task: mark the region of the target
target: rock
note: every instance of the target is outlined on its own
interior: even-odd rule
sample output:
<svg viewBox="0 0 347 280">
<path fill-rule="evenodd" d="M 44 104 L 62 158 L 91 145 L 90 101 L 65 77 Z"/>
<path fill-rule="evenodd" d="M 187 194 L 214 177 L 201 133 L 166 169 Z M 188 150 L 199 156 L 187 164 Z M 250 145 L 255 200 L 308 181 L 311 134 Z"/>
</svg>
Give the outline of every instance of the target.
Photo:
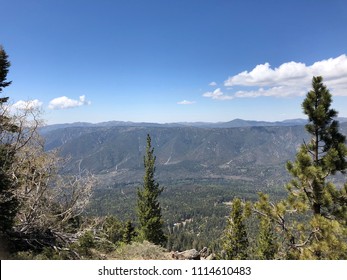
<svg viewBox="0 0 347 280">
<path fill-rule="evenodd" d="M 176 251 L 171 253 L 172 258 L 178 260 L 212 260 L 216 259 L 216 258 L 215 254 L 211 253 L 211 251 L 206 247 L 205 247 L 199 252 L 195 249 L 188 250 L 181 252 Z"/>
<path fill-rule="evenodd" d="M 203 258 L 207 258 L 210 254 L 209 255 L 209 251 L 207 247 L 205 247 L 199 252 L 201 257 Z"/>
<path fill-rule="evenodd" d="M 172 256 L 174 259 L 181 260 L 200 260 L 200 252 L 199 252 L 195 249 L 190 249 L 192 250 L 187 250 L 182 252 L 178 252 L 178 251 L 173 253 Z"/>
</svg>

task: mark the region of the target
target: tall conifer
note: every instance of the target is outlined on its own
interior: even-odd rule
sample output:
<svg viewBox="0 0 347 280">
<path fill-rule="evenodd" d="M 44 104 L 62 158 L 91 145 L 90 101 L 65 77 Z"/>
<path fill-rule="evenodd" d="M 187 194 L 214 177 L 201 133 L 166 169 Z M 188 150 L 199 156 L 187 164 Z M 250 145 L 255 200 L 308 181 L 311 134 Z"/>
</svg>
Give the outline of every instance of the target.
<svg viewBox="0 0 347 280">
<path fill-rule="evenodd" d="M 256 248 L 255 252 L 258 259 L 266 260 L 270 260 L 274 259 L 278 249 L 277 239 L 270 218 L 262 216 L 260 220 L 259 228 L 256 243 Z"/>
<path fill-rule="evenodd" d="M 337 196 L 336 189 L 328 182 L 328 177 L 339 171 L 344 173 L 347 167 L 346 157 L 347 155 L 347 149 L 345 144 L 346 138 L 339 131 L 339 122 L 336 120 L 337 114 L 336 110 L 330 108 L 332 97 L 329 91 L 322 82 L 322 77 L 313 77 L 312 84 L 313 89 L 309 91 L 302 105 L 304 113 L 308 116 L 308 123 L 305 128 L 311 136 L 310 142 L 302 145 L 298 153 L 294 162 L 288 162 L 287 167 L 289 172 L 293 175 L 294 179 L 288 187 L 297 198 L 299 193 L 302 201 L 307 203 L 314 213 L 328 217 L 338 214 L 331 210 L 332 204 L 344 204 Z"/>
<path fill-rule="evenodd" d="M 167 239 L 162 229 L 163 225 L 163 221 L 161 213 L 161 209 L 160 205 L 158 201 L 158 196 L 162 193 L 163 189 L 155 180 L 154 176 L 155 174 L 155 162 L 156 158 L 154 155 L 154 148 L 152 148 L 150 135 L 147 135 L 147 140 L 146 153 L 144 157 L 144 163 L 145 173 L 143 181 L 143 185 L 142 189 L 138 189 L 137 193 L 138 197 L 137 204 L 137 212 L 139 223 L 139 237 L 143 239 L 159 245 L 165 245 Z"/>
<path fill-rule="evenodd" d="M 297 223 L 292 229 L 290 244 L 293 249 L 290 253 L 290 257 L 316 259 L 346 258 L 347 244 L 347 184 L 343 187 L 337 188 L 329 177 L 339 172 L 344 173 L 347 167 L 346 159 L 347 149 L 345 144 L 346 138 L 339 131 L 339 124 L 336 118 L 338 113 L 331 107 L 332 97 L 329 91 L 323 83 L 322 77 L 313 77 L 312 84 L 312 90 L 308 92 L 302 106 L 304 112 L 308 117 L 308 123 L 305 128 L 311 136 L 311 140 L 302 144 L 294 162 L 288 162 L 287 168 L 294 178 L 287 186 L 289 191 L 288 204 L 292 209 L 292 213 L 302 213 L 302 218 L 307 219 L 307 223 Z"/>
<path fill-rule="evenodd" d="M 222 246 L 225 253 L 225 258 L 232 260 L 242 260 L 247 259 L 248 255 L 249 243 L 245 222 L 245 217 L 244 208 L 240 199 L 236 198 L 232 202 L 232 210 L 229 217 L 223 238 L 223 242 Z"/>
<path fill-rule="evenodd" d="M 6 111 L 4 109 L 4 104 L 8 101 L 8 97 L 0 97 L 0 232 L 8 232 L 12 227 L 16 213 L 18 204 L 17 198 L 15 197 L 11 175 L 9 171 L 14 158 L 14 151 L 11 144 L 6 141 L 6 134 L 17 132 L 17 127 L 11 123 L 11 119 L 6 115 Z M 11 81 L 7 81 L 7 75 L 9 70 L 10 64 L 8 56 L 2 46 L 0 44 L 0 93 L 2 93 L 3 89 L 11 84 Z"/>
</svg>

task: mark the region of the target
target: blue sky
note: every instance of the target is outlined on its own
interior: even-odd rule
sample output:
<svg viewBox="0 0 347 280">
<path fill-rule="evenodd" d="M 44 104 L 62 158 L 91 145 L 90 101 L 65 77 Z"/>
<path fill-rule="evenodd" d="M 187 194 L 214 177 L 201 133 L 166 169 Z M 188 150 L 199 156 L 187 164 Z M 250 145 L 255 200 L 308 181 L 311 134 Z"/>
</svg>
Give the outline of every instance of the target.
<svg viewBox="0 0 347 280">
<path fill-rule="evenodd" d="M 20 107 L 30 100 L 31 106 L 42 106 L 46 123 L 56 123 L 82 121 L 95 122 L 112 120 L 153 122 L 206 121 L 212 122 L 227 121 L 237 118 L 274 121 L 302 117 L 301 103 L 314 75 L 321 75 L 334 97 L 333 107 L 338 110 L 340 116 L 347 116 L 347 0 L 293 0 L 289 1 L 269 0 L 194 0 L 118 0 L 0 0 L 1 8 L 0 27 L 0 42 L 8 53 L 12 64 L 8 78 L 14 82 L 4 92 L 16 107 Z"/>
</svg>

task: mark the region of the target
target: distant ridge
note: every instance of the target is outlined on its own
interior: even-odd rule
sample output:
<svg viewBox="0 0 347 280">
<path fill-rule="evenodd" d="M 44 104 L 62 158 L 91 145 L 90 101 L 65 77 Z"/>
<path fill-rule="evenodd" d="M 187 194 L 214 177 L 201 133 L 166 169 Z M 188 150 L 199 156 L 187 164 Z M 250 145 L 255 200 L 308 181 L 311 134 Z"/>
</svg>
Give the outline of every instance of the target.
<svg viewBox="0 0 347 280">
<path fill-rule="evenodd" d="M 302 119 L 289 120 L 273 122 L 260 121 L 248 120 L 239 119 L 235 119 L 229 122 L 222 123 L 218 126 L 219 128 L 248 127 L 269 126 L 285 126 L 300 125 L 304 125 L 306 124 L 306 120 Z"/>
<path fill-rule="evenodd" d="M 187 122 L 165 123 L 164 124 L 158 123 L 137 122 L 123 121 L 110 121 L 97 123 L 79 122 L 72 123 L 56 124 L 44 126 L 40 131 L 44 133 L 54 130 L 62 128 L 77 127 L 187 127 L 210 128 L 227 128 L 250 127 L 256 127 L 279 126 L 290 126 L 305 125 L 307 122 L 307 120 L 298 118 L 299 119 L 291 119 L 280 121 L 272 122 L 251 120 L 235 119 L 228 122 Z M 347 118 L 341 117 L 341 118 L 336 119 L 342 123 L 347 122 Z"/>
</svg>

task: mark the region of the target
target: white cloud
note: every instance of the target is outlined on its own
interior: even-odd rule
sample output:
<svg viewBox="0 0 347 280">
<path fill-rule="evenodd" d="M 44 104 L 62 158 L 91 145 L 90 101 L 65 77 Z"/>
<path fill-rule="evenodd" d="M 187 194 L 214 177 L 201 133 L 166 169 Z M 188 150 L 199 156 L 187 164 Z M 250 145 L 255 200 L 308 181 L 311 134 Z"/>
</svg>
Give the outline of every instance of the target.
<svg viewBox="0 0 347 280">
<path fill-rule="evenodd" d="M 27 100 L 29 101 L 20 100 L 13 104 L 12 107 L 15 109 L 22 110 L 29 109 L 33 109 L 41 107 L 43 103 L 37 99 L 33 99 L 35 100 Z"/>
<path fill-rule="evenodd" d="M 205 97 L 211 98 L 217 100 L 230 100 L 234 98 L 233 96 L 226 95 L 222 92 L 220 88 L 218 88 L 212 92 L 207 92 L 202 95 Z"/>
<path fill-rule="evenodd" d="M 194 101 L 182 100 L 184 101 L 177 102 L 177 104 L 182 105 L 189 105 L 197 103 Z"/>
<path fill-rule="evenodd" d="M 316 62 L 307 67 L 304 63 L 294 62 L 290 62 L 284 63 L 277 68 L 271 68 L 270 63 L 261 64 L 256 66 L 250 72 L 244 71 L 234 76 L 228 78 L 223 84 L 226 86 L 260 87 L 255 90 L 243 90 L 235 93 L 235 97 L 247 97 L 270 96 L 282 97 L 304 95 L 310 89 L 311 85 L 312 76 L 323 76 L 323 82 L 330 90 L 333 95 L 347 96 L 347 56 L 344 54 L 338 57 Z"/>
<path fill-rule="evenodd" d="M 283 86 L 279 86 L 277 87 L 273 87 L 266 89 L 262 87 L 256 90 L 242 91 L 244 90 L 237 91 L 234 96 L 236 98 L 253 98 L 262 96 L 273 97 L 280 97 L 301 96 L 305 94 L 306 94 L 307 90 L 303 89 L 304 88 L 292 87 L 288 88 Z"/>
<path fill-rule="evenodd" d="M 233 86 L 237 85 L 248 86 L 273 86 L 287 84 L 292 84 L 295 80 L 304 78 L 308 76 L 307 73 L 305 64 L 292 62 L 281 64 L 279 68 L 271 69 L 269 63 L 262 64 L 258 65 L 250 72 L 246 71 L 240 73 L 235 76 L 229 78 L 224 84 L 226 86 Z"/>
<path fill-rule="evenodd" d="M 209 86 L 217 86 L 217 83 L 213 81 L 213 82 L 210 83 Z"/>
<path fill-rule="evenodd" d="M 53 110 L 60 109 L 65 109 L 79 107 L 85 105 L 89 105 L 92 103 L 89 101 L 87 101 L 85 95 L 81 95 L 78 100 L 71 99 L 65 96 L 55 98 L 49 102 L 49 104 L 48 108 Z"/>
</svg>

